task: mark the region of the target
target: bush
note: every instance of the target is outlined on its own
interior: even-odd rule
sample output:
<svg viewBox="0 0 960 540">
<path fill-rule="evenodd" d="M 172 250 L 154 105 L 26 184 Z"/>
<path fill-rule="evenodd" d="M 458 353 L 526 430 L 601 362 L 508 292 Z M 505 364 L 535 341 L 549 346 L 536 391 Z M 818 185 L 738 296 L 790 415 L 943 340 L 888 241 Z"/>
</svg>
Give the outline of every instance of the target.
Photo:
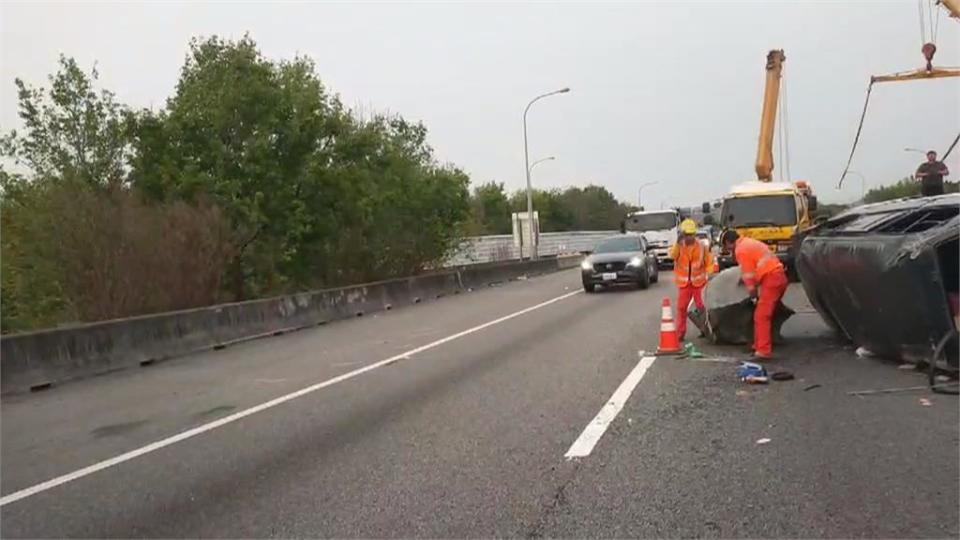
<svg viewBox="0 0 960 540">
<path fill-rule="evenodd" d="M 215 206 L 204 204 L 194 206 L 181 202 L 159 204 L 146 202 L 130 190 L 101 191 L 80 183 L 48 180 L 5 187 L 2 205 L 2 224 L 4 233 L 0 244 L 3 280 L 2 332 L 16 331 L 76 321 L 92 321 L 208 305 L 220 300 L 221 280 L 227 264 L 234 251 L 234 243 L 226 220 Z"/>
</svg>

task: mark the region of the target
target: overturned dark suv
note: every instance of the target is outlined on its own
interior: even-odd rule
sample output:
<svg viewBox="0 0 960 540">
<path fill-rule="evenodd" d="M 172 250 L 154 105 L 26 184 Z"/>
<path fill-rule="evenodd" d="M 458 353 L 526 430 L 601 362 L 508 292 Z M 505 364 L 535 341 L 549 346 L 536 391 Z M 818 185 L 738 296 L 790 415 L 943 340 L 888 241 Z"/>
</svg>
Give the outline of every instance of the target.
<svg viewBox="0 0 960 540">
<path fill-rule="evenodd" d="M 797 266 L 804 289 L 812 304 L 828 324 L 845 337 L 876 354 L 905 360 L 942 362 L 956 369 L 957 363 L 957 331 L 960 324 L 960 203 L 960 193 L 932 197 L 908 198 L 856 207 L 836 216 L 805 234 L 799 249 Z"/>
</svg>

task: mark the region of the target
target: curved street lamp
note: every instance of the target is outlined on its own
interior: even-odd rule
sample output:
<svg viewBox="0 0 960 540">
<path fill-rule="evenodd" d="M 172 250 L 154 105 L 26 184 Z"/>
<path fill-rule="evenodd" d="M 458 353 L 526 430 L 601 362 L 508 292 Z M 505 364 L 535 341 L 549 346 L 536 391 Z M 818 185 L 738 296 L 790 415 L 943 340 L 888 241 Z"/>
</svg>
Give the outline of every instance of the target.
<svg viewBox="0 0 960 540">
<path fill-rule="evenodd" d="M 529 166 L 529 171 L 531 171 L 532 173 L 533 168 L 540 163 L 547 161 L 552 161 L 556 159 L 554 156 L 549 156 L 536 161 Z"/>
<path fill-rule="evenodd" d="M 561 89 L 536 96 L 526 106 L 524 110 L 523 117 L 524 153 L 527 190 L 527 212 L 529 232 L 531 244 L 531 258 L 535 260 L 538 258 L 538 243 L 534 231 L 532 193 L 530 171 L 532 167 L 529 162 L 528 147 L 527 122 L 527 114 L 531 106 L 537 101 L 550 96 L 569 92 L 570 88 L 566 87 Z"/>
<path fill-rule="evenodd" d="M 856 171 L 852 170 L 848 170 L 846 174 L 852 174 L 858 176 L 861 181 L 861 203 L 865 197 L 865 180 L 864 176 L 860 173 Z"/>
<path fill-rule="evenodd" d="M 639 186 L 638 193 L 638 208 L 642 209 L 642 190 L 646 187 L 658 184 L 658 181 L 654 181 L 650 182 L 647 182 Z"/>
</svg>

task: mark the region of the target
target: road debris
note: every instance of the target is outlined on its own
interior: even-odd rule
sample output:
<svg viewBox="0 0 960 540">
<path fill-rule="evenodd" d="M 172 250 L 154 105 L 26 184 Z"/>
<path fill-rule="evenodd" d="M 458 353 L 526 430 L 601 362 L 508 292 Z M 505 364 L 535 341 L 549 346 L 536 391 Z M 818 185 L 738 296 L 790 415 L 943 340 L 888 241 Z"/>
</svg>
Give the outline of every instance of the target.
<svg viewBox="0 0 960 540">
<path fill-rule="evenodd" d="M 823 385 L 820 384 L 812 384 L 808 386 L 807 385 L 804 389 L 803 387 L 803 391 L 809 391 L 814 389 L 819 388 Z"/>
<path fill-rule="evenodd" d="M 793 373 L 784 370 L 775 372 L 771 375 L 771 378 L 776 381 L 789 381 L 795 379 Z"/>
<path fill-rule="evenodd" d="M 740 381 L 749 384 L 767 384 L 769 380 L 766 370 L 762 365 L 749 362 L 744 362 L 737 368 L 736 375 Z"/>
<path fill-rule="evenodd" d="M 683 346 L 685 357 L 692 359 L 699 359 L 704 358 L 703 353 L 698 349 L 695 346 L 692 342 L 686 342 Z"/>
<path fill-rule="evenodd" d="M 924 390 L 936 388 L 956 387 L 959 383 L 955 382 L 950 382 L 952 383 L 941 384 L 906 387 L 882 389 L 876 389 L 856 391 L 849 392 L 846 394 L 853 396 L 857 396 L 883 394 L 906 392 Z"/>
<path fill-rule="evenodd" d="M 771 439 L 769 438 L 760 438 L 762 439 L 758 439 L 756 442 L 757 445 L 763 445 L 767 444 L 771 442 Z"/>
<path fill-rule="evenodd" d="M 906 371 L 910 370 L 914 370 L 916 369 L 916 365 L 908 363 L 904 363 L 906 364 L 902 364 L 898 365 L 897 369 Z"/>
<path fill-rule="evenodd" d="M 864 347 L 861 346 L 856 349 L 855 353 L 858 357 L 863 358 L 868 358 L 873 357 L 876 355 Z"/>
<path fill-rule="evenodd" d="M 929 407 L 933 405 L 931 401 L 929 399 L 925 398 L 920 398 L 919 401 L 920 405 L 924 406 L 925 407 Z"/>
</svg>

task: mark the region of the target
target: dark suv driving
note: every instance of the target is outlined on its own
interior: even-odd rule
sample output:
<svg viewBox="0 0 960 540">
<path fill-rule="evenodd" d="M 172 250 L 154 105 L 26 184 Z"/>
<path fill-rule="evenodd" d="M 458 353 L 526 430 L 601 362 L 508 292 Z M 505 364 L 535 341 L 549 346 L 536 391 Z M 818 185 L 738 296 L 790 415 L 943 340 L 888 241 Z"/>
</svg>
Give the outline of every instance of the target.
<svg viewBox="0 0 960 540">
<path fill-rule="evenodd" d="M 596 285 L 609 286 L 620 284 L 637 284 L 639 288 L 644 289 L 652 282 L 658 282 L 658 268 L 656 256 L 650 251 L 646 239 L 641 235 L 628 234 L 604 239 L 599 242 L 591 254 L 581 263 L 582 283 L 586 292 L 594 292 Z"/>
</svg>

